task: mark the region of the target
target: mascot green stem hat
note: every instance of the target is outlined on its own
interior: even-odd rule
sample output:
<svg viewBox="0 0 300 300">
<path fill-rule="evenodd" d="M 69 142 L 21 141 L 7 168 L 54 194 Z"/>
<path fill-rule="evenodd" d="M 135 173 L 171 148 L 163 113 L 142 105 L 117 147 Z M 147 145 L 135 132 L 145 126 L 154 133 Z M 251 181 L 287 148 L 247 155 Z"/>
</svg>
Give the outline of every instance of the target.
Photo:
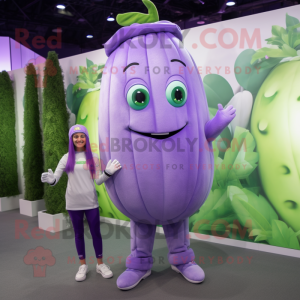
<svg viewBox="0 0 300 300">
<path fill-rule="evenodd" d="M 177 25 L 168 21 L 159 21 L 158 14 L 157 10 L 155 6 L 151 1 L 147 0 L 142 0 L 148 9 L 148 14 L 144 14 L 135 12 L 122 14 L 119 14 L 116 19 L 119 25 L 126 26 L 116 31 L 118 32 L 111 37 L 104 45 L 105 50 L 107 57 L 124 42 L 134 37 L 146 35 L 150 33 L 169 32 L 182 41 L 182 35 L 180 27 Z"/>
</svg>

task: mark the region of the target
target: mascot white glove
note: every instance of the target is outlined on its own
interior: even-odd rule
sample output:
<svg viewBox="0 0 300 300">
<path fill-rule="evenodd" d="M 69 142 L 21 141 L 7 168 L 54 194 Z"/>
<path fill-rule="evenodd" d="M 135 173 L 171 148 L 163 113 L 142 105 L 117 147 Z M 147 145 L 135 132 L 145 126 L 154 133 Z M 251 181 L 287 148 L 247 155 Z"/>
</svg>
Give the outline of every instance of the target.
<svg viewBox="0 0 300 300">
<path fill-rule="evenodd" d="M 42 173 L 41 178 L 41 180 L 43 183 L 54 184 L 56 179 L 55 178 L 55 177 L 52 170 L 50 169 L 48 169 L 48 172 Z"/>
<path fill-rule="evenodd" d="M 112 176 L 115 172 L 121 168 L 121 166 L 119 162 L 115 159 L 112 163 L 111 160 L 109 160 L 105 170 L 105 173 L 107 173 L 107 175 Z"/>
<path fill-rule="evenodd" d="M 101 185 L 104 182 L 110 177 L 117 171 L 120 169 L 121 169 L 121 167 L 120 163 L 116 160 L 115 159 L 112 163 L 110 159 L 109 162 L 107 164 L 106 168 L 102 174 L 101 174 L 99 178 L 95 180 L 97 185 Z"/>
</svg>

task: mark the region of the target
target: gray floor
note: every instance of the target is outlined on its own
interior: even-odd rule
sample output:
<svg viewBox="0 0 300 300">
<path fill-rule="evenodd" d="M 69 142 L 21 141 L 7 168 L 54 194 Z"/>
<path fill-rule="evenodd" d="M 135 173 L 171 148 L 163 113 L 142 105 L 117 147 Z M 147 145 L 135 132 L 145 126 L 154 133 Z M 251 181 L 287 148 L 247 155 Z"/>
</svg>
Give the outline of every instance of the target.
<svg viewBox="0 0 300 300">
<path fill-rule="evenodd" d="M 103 239 L 105 260 L 110 256 L 111 268 L 114 273 L 114 277 L 110 279 L 105 279 L 95 272 L 95 260 L 92 241 L 88 236 L 88 227 L 86 227 L 86 252 L 90 269 L 86 281 L 78 283 L 73 279 L 78 269 L 78 260 L 74 263 L 68 262 L 68 258 L 77 257 L 72 229 L 60 233 L 59 239 L 50 239 L 43 234 L 41 239 L 32 238 L 31 231 L 37 224 L 37 217 L 32 218 L 20 215 L 18 210 L 0 212 L 1 239 L 0 250 L 1 267 L 0 272 L 0 291 L 1 299 L 22 299 L 41 300 L 66 298 L 71 300 L 88 298 L 115 299 L 119 298 L 126 299 L 235 299 L 300 299 L 300 259 L 234 247 L 226 246 L 199 241 L 192 241 L 190 246 L 194 249 L 197 263 L 200 257 L 204 261 L 201 265 L 207 275 L 204 282 L 200 284 L 193 284 L 188 282 L 179 274 L 172 271 L 167 260 L 167 246 L 163 235 L 157 233 L 153 253 L 155 260 L 151 276 L 144 280 L 135 289 L 128 291 L 120 291 L 116 286 L 116 280 L 125 268 L 125 258 L 128 254 L 130 249 L 129 228 L 122 228 L 118 226 L 101 223 L 101 230 Z M 46 266 L 46 277 L 34 277 L 32 265 L 26 265 L 23 260 L 28 250 L 35 248 L 41 246 L 52 251 L 57 262 L 52 266 Z M 26 221 L 28 238 L 16 236 L 15 227 L 17 220 Z M 250 264 L 248 258 L 252 258 Z"/>
</svg>

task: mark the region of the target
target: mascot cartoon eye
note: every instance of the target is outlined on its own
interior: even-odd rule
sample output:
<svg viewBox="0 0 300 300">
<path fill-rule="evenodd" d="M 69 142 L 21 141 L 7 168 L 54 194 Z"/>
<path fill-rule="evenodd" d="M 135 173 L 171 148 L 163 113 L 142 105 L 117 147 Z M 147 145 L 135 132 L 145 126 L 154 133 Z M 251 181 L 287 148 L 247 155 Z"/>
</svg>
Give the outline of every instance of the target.
<svg viewBox="0 0 300 300">
<path fill-rule="evenodd" d="M 187 90 L 185 86 L 182 82 L 178 81 L 172 81 L 167 87 L 166 92 L 166 96 L 168 101 L 172 106 L 176 107 L 180 107 L 184 105 L 187 99 Z"/>
<path fill-rule="evenodd" d="M 135 109 L 136 110 L 141 110 L 145 108 L 148 105 L 150 96 L 149 97 L 149 92 L 147 88 L 145 86 L 141 85 L 134 85 L 128 90 L 127 95 L 127 101 L 131 108 Z"/>
</svg>

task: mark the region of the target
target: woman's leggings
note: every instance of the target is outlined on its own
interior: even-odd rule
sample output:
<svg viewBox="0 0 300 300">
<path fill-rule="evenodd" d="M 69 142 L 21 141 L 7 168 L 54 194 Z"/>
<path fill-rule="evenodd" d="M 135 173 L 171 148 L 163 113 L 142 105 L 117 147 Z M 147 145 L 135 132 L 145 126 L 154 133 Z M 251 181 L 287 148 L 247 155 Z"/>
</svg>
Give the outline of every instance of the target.
<svg viewBox="0 0 300 300">
<path fill-rule="evenodd" d="M 93 241 L 93 245 L 95 250 L 96 258 L 102 258 L 102 239 L 100 231 L 100 221 L 99 208 L 84 210 L 68 210 L 73 226 L 75 233 L 75 242 L 78 254 L 80 260 L 85 259 L 85 253 L 84 230 L 84 225 L 83 218 L 85 213 L 88 222 Z"/>
</svg>

